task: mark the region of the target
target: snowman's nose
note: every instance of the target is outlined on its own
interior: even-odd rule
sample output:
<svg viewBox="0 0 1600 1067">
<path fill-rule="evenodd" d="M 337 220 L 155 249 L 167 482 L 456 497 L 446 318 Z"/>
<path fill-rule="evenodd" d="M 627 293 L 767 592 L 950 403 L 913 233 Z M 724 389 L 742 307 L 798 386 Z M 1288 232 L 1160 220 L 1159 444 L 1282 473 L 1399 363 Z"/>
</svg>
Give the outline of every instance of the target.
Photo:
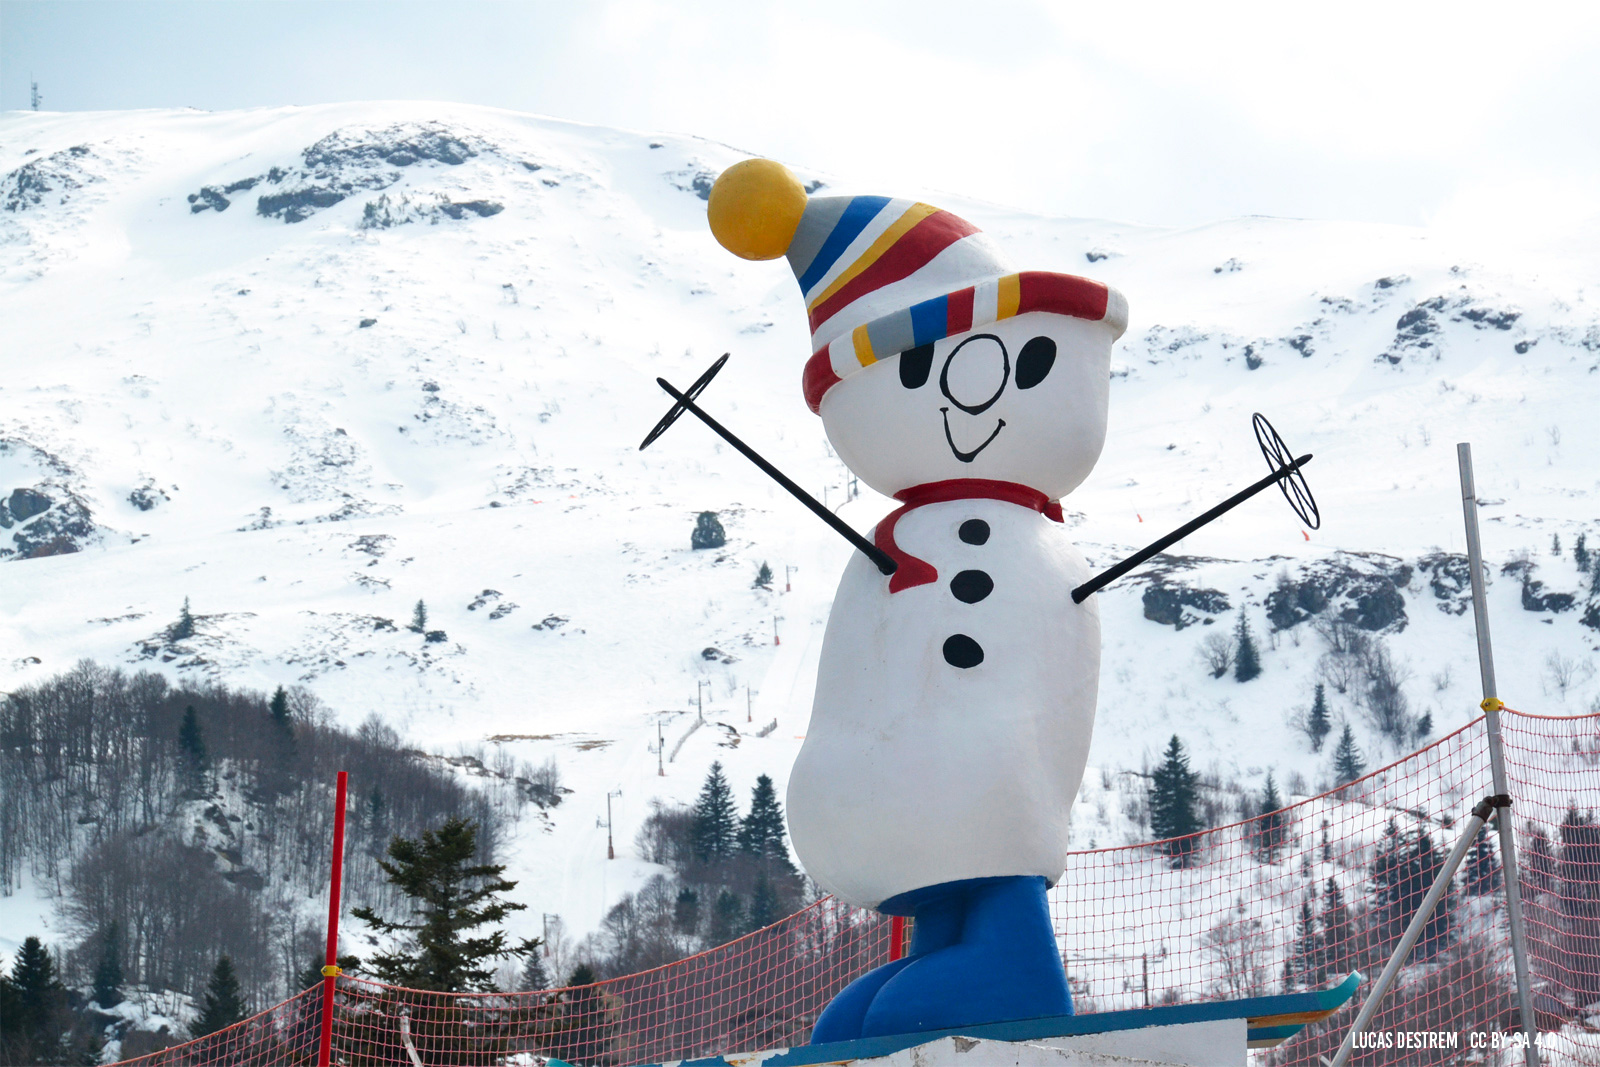
<svg viewBox="0 0 1600 1067">
<path fill-rule="evenodd" d="M 940 387 L 943 395 L 962 411 L 974 415 L 980 414 L 994 404 L 1005 390 L 1011 371 L 1008 353 L 998 337 L 988 334 L 979 334 L 965 340 L 952 351 L 945 361 L 940 377 Z"/>
</svg>

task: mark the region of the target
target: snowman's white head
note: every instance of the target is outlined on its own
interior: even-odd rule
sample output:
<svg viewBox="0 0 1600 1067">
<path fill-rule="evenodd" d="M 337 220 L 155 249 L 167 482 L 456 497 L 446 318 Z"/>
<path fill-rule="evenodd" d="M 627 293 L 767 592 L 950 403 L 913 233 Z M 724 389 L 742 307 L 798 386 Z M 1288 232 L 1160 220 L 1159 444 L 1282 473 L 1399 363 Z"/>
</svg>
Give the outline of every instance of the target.
<svg viewBox="0 0 1600 1067">
<path fill-rule="evenodd" d="M 805 395 L 845 463 L 872 487 L 891 496 L 917 485 L 962 478 L 1018 482 L 1058 499 L 1082 482 L 1099 456 L 1105 433 L 1110 348 L 1127 324 L 1127 304 L 1119 293 L 1096 281 L 1053 272 L 1017 271 L 971 222 L 923 203 L 872 196 L 809 197 L 792 172 L 769 160 L 748 160 L 725 171 L 709 194 L 708 217 L 718 242 L 746 259 L 787 258 L 806 300 L 814 350 L 802 376 Z"/>
<path fill-rule="evenodd" d="M 1045 312 L 1031 312 L 958 334 L 879 360 L 833 385 L 822 399 L 819 412 L 834 449 L 853 472 L 879 492 L 892 496 L 911 487 L 960 477 L 1021 483 L 1056 499 L 1068 494 L 1086 478 L 1101 453 L 1106 430 L 1112 333 L 1104 323 Z"/>
</svg>

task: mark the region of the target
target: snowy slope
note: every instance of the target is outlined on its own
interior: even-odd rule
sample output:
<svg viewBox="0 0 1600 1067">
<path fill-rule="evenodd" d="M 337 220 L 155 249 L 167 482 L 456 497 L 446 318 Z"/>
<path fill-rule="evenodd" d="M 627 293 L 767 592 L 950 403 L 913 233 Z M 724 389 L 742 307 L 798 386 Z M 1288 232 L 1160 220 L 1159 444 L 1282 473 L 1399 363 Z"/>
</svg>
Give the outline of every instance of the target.
<svg viewBox="0 0 1600 1067">
<path fill-rule="evenodd" d="M 0 545 L 26 557 L 0 561 L 0 689 L 47 678 L 81 659 L 259 687 L 305 683 L 350 723 L 378 713 L 427 750 L 502 745 L 535 762 L 556 755 L 573 795 L 511 857 L 527 931 L 552 911 L 579 934 L 653 871 L 630 848 L 651 799 L 690 800 L 716 758 L 743 799 L 761 772 L 782 783 L 805 730 L 821 627 L 848 547 L 689 419 L 643 454 L 636 444 L 668 405 L 653 377 L 687 383 L 724 350 L 734 356 L 703 402 L 800 483 L 837 505 L 848 478 L 798 394 L 808 333 L 786 265 L 742 263 L 718 248 L 705 227 L 703 193 L 736 149 L 451 104 L 371 103 L 231 112 L 11 113 L 0 122 L 1 487 L 14 511 Z M 1249 686 L 1207 675 L 1198 644 L 1235 618 L 1176 629 L 1144 617 L 1148 575 L 1101 593 L 1107 647 L 1090 775 L 1152 763 L 1175 731 L 1202 768 L 1257 789 L 1268 768 L 1311 789 L 1330 772 L 1287 719 L 1308 704 L 1320 641 L 1302 624 L 1269 647 L 1263 605 L 1279 574 L 1343 553 L 1382 553 L 1407 566 L 1404 627 L 1386 633 L 1416 711 L 1431 710 L 1436 733 L 1465 722 L 1478 700 L 1471 618 L 1435 596 L 1418 558 L 1463 549 L 1454 442 L 1474 441 L 1503 696 L 1522 709 L 1578 713 L 1600 698 L 1592 667 L 1600 634 L 1579 624 L 1586 590 L 1569 548 L 1586 524 L 1599 551 L 1600 262 L 1492 257 L 1415 229 L 1255 218 L 1178 231 L 1034 215 L 922 191 L 991 232 L 1018 265 L 1100 277 L 1128 294 L 1134 322 L 1114 353 L 1111 431 L 1099 468 L 1066 503 L 1073 534 L 1096 565 L 1107 565 L 1263 473 L 1248 415 L 1268 413 L 1294 449 L 1317 454 L 1307 473 L 1326 521 L 1311 533 L 1268 494 L 1184 542 L 1181 581 L 1247 607 L 1266 671 Z M 1084 805 L 1073 830 L 1082 845 L 1120 843 L 1140 832 L 1115 805 Z M 1544 591 L 1577 593 L 1575 611 L 1524 611 L 1521 584 L 1499 568 L 1525 552 Z M 719 511 L 729 539 L 722 551 L 690 551 L 689 533 L 700 510 Z M 868 492 L 839 513 L 864 530 L 891 506 Z M 172 648 L 160 636 L 190 598 L 197 637 Z M 1387 753 L 1358 710 L 1335 696 L 1369 755 Z M 617 861 L 605 861 L 606 792 L 616 790 Z M 1577 682 L 1552 686 L 1549 656 L 1579 663 Z M 420 598 L 441 641 L 406 630 Z M 834 193 L 880 191 L 796 168 Z M 763 560 L 778 574 L 772 592 L 751 587 Z M 672 760 L 656 773 L 658 721 Z M 702 680 L 708 725 L 691 731 Z"/>
</svg>

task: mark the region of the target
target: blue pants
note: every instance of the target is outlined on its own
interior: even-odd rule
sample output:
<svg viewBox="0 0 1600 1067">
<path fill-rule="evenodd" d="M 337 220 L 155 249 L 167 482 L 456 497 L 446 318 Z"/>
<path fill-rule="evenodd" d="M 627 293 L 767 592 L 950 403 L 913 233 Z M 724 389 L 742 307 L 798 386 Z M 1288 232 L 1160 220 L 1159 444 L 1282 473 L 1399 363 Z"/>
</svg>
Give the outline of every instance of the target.
<svg viewBox="0 0 1600 1067">
<path fill-rule="evenodd" d="M 915 916 L 909 955 L 877 968 L 851 983 L 828 1004 L 813 1029 L 812 1044 L 1072 1013 L 1071 998 L 1048 910 L 1045 879 L 1036 875 L 962 880 L 913 891 L 887 900 L 877 909 L 887 914 Z"/>
</svg>

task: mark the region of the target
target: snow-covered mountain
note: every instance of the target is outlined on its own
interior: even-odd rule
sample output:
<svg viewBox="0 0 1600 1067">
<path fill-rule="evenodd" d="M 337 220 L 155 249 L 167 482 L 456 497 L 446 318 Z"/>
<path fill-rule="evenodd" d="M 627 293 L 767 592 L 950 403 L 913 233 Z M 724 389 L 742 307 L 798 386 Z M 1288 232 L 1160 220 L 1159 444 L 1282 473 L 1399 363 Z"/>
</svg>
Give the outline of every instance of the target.
<svg viewBox="0 0 1600 1067">
<path fill-rule="evenodd" d="M 79 659 L 262 688 L 303 683 L 352 724 L 376 713 L 431 752 L 501 747 L 535 763 L 554 756 L 573 795 L 509 856 L 528 934 L 553 912 L 580 934 L 654 870 L 630 846 L 652 800 L 688 801 L 718 759 L 742 798 L 761 772 L 783 783 L 806 727 L 822 627 L 848 546 L 690 419 L 642 454 L 637 442 L 669 405 L 653 378 L 687 384 L 723 351 L 733 356 L 702 402 L 785 471 L 864 531 L 893 505 L 868 491 L 846 503 L 849 479 L 799 395 L 809 333 L 787 265 L 739 262 L 715 245 L 703 217 L 711 180 L 744 153 L 695 138 L 631 133 L 458 104 L 372 103 L 230 112 L 12 113 L 0 120 L 0 690 L 52 677 Z M 1199 768 L 1257 790 L 1268 770 L 1301 793 L 1331 779 L 1327 751 L 1313 753 L 1294 719 L 1308 707 L 1325 645 L 1312 623 L 1340 616 L 1387 643 L 1413 716 L 1450 730 L 1477 713 L 1476 663 L 1465 577 L 1455 441 L 1474 442 L 1501 694 L 1520 709 L 1570 714 L 1600 705 L 1600 611 L 1572 550 L 1583 531 L 1600 554 L 1600 255 L 1586 261 L 1488 256 L 1417 229 L 1251 217 L 1182 231 L 1029 214 L 927 190 L 869 189 L 795 165 L 802 178 L 830 191 L 918 195 L 981 225 L 1020 267 L 1088 274 L 1126 293 L 1133 322 L 1114 353 L 1110 436 L 1096 472 L 1064 505 L 1091 564 L 1106 566 L 1264 473 L 1248 417 L 1265 412 L 1308 466 L 1324 524 L 1308 532 L 1275 494 L 1264 494 L 1100 596 L 1106 646 L 1088 792 L 1155 759 L 1176 732 Z M 1244 685 L 1206 669 L 1205 639 L 1232 630 L 1241 607 L 1262 646 L 1264 675 Z M 1073 832 L 1083 847 L 1123 842 L 1143 832 L 1122 802 L 1080 804 Z M 1349 695 L 1330 694 L 1371 760 L 1399 752 Z M 46 923 L 50 900 L 25 893 L 9 905 L 0 950 Z M 689 536 L 701 511 L 719 514 L 727 545 L 692 551 Z M 187 597 L 197 632 L 167 637 Z M 607 792 L 619 854 L 605 860 Z M 753 585 L 763 561 L 776 575 L 771 591 Z"/>
</svg>

